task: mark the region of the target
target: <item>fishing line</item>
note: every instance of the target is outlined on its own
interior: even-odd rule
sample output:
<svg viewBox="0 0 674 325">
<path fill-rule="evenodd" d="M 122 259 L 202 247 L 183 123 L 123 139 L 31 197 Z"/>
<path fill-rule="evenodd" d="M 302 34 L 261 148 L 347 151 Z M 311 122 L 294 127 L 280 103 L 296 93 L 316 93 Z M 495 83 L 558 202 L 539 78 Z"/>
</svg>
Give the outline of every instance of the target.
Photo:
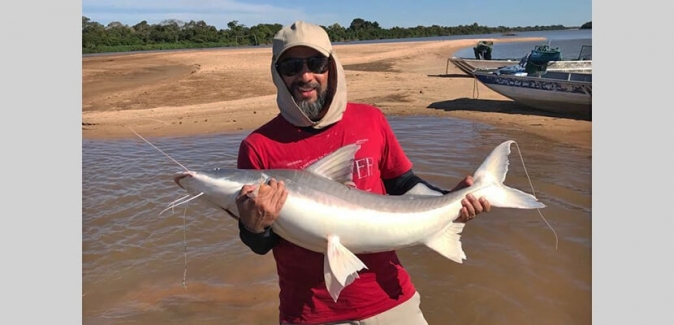
<svg viewBox="0 0 674 325">
<path fill-rule="evenodd" d="M 183 231 L 184 253 L 184 269 L 182 285 L 183 288 L 186 289 L 187 263 L 187 251 L 186 228 L 186 221 L 187 203 L 192 200 L 204 194 L 200 193 L 189 199 L 189 195 L 185 196 L 174 201 L 169 204 L 169 207 L 161 211 L 160 215 L 166 211 L 174 208 L 179 205 L 186 204 L 183 215 Z M 134 134 L 151 146 L 163 154 L 184 169 L 185 171 L 189 172 L 191 171 L 176 160 L 147 140 L 130 127 L 127 126 Z"/>
<path fill-rule="evenodd" d="M 517 142 L 514 142 L 521 160 L 524 171 L 526 175 L 532 191 L 532 196 L 536 197 L 535 191 L 529 175 L 525 165 L 524 162 L 521 152 L 521 150 L 518 145 Z M 558 248 L 558 236 L 555 230 L 554 229 L 546 219 L 541 212 L 539 208 L 536 208 L 537 212 L 553 233 L 555 237 L 555 250 L 559 249 Z"/>
<path fill-rule="evenodd" d="M 186 216 L 187 206 L 185 206 L 185 209 L 183 215 L 183 229 L 184 249 L 184 271 L 182 285 L 183 288 L 186 289 L 186 285 L 187 265 L 187 251 L 186 230 Z"/>
<path fill-rule="evenodd" d="M 189 169 L 188 169 L 173 158 L 160 149 L 150 142 L 143 137 L 130 127 L 127 126 L 131 131 L 144 141 L 153 147 L 160 152 L 173 161 L 177 164 L 184 169 L 189 172 Z"/>
</svg>

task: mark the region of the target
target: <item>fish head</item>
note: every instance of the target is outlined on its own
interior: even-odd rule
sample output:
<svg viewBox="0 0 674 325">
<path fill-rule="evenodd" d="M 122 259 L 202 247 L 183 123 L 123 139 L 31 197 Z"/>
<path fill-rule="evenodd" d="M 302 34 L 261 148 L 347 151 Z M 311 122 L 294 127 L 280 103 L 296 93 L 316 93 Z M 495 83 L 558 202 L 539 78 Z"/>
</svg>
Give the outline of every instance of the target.
<svg viewBox="0 0 674 325">
<path fill-rule="evenodd" d="M 247 184 L 254 184 L 260 180 L 260 173 L 252 171 L 236 169 L 218 169 L 208 172 L 187 171 L 176 174 L 173 179 L 176 184 L 187 191 L 190 195 L 199 196 L 200 201 L 204 201 L 210 205 L 226 211 L 234 217 L 238 217 L 238 210 L 236 206 L 236 198 L 239 194 L 243 186 Z"/>
</svg>

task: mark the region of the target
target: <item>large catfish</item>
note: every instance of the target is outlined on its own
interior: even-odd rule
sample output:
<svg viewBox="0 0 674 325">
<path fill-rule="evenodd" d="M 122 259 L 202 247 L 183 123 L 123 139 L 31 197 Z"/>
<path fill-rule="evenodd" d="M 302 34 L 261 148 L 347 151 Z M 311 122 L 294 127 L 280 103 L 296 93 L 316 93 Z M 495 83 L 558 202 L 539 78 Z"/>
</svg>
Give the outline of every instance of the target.
<svg viewBox="0 0 674 325">
<path fill-rule="evenodd" d="M 357 144 L 344 146 L 303 170 L 288 170 L 276 169 L 262 170 L 218 169 L 208 172 L 182 172 L 175 176 L 174 181 L 191 194 L 233 214 L 238 215 L 235 199 L 244 184 L 259 184 L 274 178 L 285 183 L 288 195 L 279 217 L 272 225 L 273 231 L 284 239 L 307 249 L 324 254 L 324 271 L 326 286 L 336 302 L 342 289 L 358 278 L 358 271 L 368 267 L 354 254 L 388 251 L 416 245 L 425 245 L 449 259 L 461 263 L 466 257 L 461 247 L 460 234 L 465 224 L 453 221 L 458 218 L 462 199 L 470 193 L 477 197 L 485 197 L 493 207 L 532 209 L 546 207 L 536 197 L 503 184 L 508 170 L 510 146 L 514 141 L 510 140 L 498 145 L 475 172 L 473 185 L 441 196 L 421 195 L 405 195 L 401 196 L 379 195 L 359 190 L 348 185 L 352 180 L 352 166 L 356 151 L 361 147 Z"/>
</svg>

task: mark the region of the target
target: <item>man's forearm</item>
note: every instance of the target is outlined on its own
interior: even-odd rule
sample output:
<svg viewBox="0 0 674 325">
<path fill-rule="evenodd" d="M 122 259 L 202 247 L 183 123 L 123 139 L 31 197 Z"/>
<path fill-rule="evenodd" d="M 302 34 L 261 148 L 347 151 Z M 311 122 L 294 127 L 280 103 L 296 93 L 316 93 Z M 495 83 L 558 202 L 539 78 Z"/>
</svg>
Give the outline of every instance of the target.
<svg viewBox="0 0 674 325">
<path fill-rule="evenodd" d="M 267 253 L 275 246 L 278 241 L 278 235 L 274 234 L 271 227 L 267 227 L 264 232 L 257 234 L 249 231 L 245 227 L 241 221 L 238 222 L 239 228 L 239 233 L 241 241 L 253 251 L 257 254 L 263 255 Z"/>
<path fill-rule="evenodd" d="M 411 170 L 398 177 L 391 179 L 383 180 L 387 194 L 392 195 L 416 194 L 439 195 L 449 193 L 449 191 L 438 188 L 432 185 L 419 177 Z"/>
</svg>

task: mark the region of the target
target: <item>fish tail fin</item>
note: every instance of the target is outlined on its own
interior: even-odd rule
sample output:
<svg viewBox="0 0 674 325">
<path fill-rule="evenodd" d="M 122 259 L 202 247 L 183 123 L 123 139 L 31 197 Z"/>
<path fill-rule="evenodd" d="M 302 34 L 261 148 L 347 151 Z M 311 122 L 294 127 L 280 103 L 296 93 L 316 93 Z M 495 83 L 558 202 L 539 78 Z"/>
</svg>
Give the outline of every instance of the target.
<svg viewBox="0 0 674 325">
<path fill-rule="evenodd" d="M 444 231 L 429 239 L 425 244 L 427 246 L 445 257 L 458 263 L 462 263 L 466 259 L 466 255 L 462 249 L 462 245 L 460 241 L 460 235 L 465 225 L 465 223 L 452 222 Z"/>
<path fill-rule="evenodd" d="M 517 189 L 503 185 L 492 187 L 482 192 L 489 202 L 491 206 L 506 208 L 531 209 L 543 208 L 547 206 L 539 201 L 535 196 Z"/>
<path fill-rule="evenodd" d="M 505 185 L 503 183 L 508 170 L 508 156 L 510 152 L 510 145 L 515 142 L 511 140 L 503 143 L 496 147 L 477 170 L 474 175 L 474 181 L 473 186 L 478 185 L 479 190 L 473 192 L 476 197 L 486 197 L 492 206 L 527 209 L 542 208 L 546 206 L 543 203 L 539 202 L 535 196 Z M 466 223 L 452 222 L 445 229 L 434 236 L 430 237 L 425 243 L 425 245 L 447 258 L 461 264 L 466 258 L 460 239 L 460 235 Z"/>
<path fill-rule="evenodd" d="M 487 198 L 492 206 L 498 207 L 528 209 L 543 208 L 546 206 L 535 197 L 535 196 L 517 189 L 509 187 L 503 184 L 505 180 L 509 163 L 508 156 L 510 152 L 510 145 L 516 141 L 510 140 L 504 142 L 495 148 L 476 171 L 474 175 L 474 184 L 479 183 L 489 183 L 493 185 L 483 188 L 475 196 L 483 196 Z"/>
</svg>

